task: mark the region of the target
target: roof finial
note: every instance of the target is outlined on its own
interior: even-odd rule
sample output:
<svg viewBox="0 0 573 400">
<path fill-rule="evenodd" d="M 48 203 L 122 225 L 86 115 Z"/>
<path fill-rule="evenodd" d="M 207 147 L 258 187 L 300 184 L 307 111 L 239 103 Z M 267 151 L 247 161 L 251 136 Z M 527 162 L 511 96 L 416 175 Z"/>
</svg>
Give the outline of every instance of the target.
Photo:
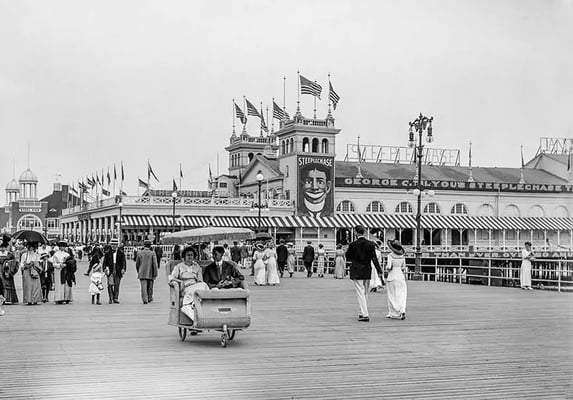
<svg viewBox="0 0 573 400">
<path fill-rule="evenodd" d="M 469 173 L 468 182 L 474 182 L 472 164 L 472 143 L 470 140 L 469 145 Z"/>
<path fill-rule="evenodd" d="M 30 168 L 30 145 L 28 142 L 28 147 L 27 151 L 28 149 L 27 160 L 27 166 L 29 170 Z"/>
<path fill-rule="evenodd" d="M 358 150 L 358 170 L 356 176 L 356 178 L 363 178 L 363 176 L 361 170 L 361 164 L 362 158 L 360 146 L 360 137 L 359 134 L 357 138 L 358 142 L 357 148 Z"/>
</svg>

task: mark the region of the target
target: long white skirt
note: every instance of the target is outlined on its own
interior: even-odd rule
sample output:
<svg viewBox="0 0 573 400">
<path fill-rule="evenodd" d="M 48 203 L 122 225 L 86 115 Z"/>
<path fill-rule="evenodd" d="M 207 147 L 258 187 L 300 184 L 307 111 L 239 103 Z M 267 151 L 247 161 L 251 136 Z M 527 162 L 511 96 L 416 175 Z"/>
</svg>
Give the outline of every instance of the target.
<svg viewBox="0 0 573 400">
<path fill-rule="evenodd" d="M 532 283 L 531 275 L 532 265 L 530 261 L 526 260 L 524 260 L 521 265 L 520 276 L 520 285 L 522 288 L 526 288 L 531 287 Z"/>
<path fill-rule="evenodd" d="M 373 263 L 371 263 L 371 276 L 370 283 L 369 285 L 370 289 L 377 288 L 375 289 L 381 288 L 383 287 L 381 279 Z"/>
<path fill-rule="evenodd" d="M 407 286 L 405 280 L 393 280 L 387 282 L 387 291 L 388 313 L 389 318 L 399 318 L 401 314 L 406 312 L 407 292 Z"/>
<path fill-rule="evenodd" d="M 280 283 L 279 275 L 278 272 L 277 267 L 277 263 L 275 258 L 269 258 L 267 262 L 267 273 L 266 280 L 269 285 L 275 285 Z"/>
<path fill-rule="evenodd" d="M 266 283 L 266 276 L 265 263 L 260 259 L 259 259 L 255 262 L 254 267 L 254 283 L 258 285 L 265 285 Z"/>
</svg>

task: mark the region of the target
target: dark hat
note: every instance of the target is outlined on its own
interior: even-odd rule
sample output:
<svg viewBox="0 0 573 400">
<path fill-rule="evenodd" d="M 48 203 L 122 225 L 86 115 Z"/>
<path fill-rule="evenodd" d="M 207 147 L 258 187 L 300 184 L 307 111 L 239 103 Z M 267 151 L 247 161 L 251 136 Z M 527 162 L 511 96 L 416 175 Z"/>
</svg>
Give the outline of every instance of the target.
<svg viewBox="0 0 573 400">
<path fill-rule="evenodd" d="M 225 252 L 225 250 L 223 246 L 218 246 L 220 245 L 216 246 L 215 246 L 212 251 L 213 253 L 216 252 L 221 253 L 219 254 L 224 254 Z"/>
<path fill-rule="evenodd" d="M 152 242 L 149 240 L 144 240 L 143 246 L 144 245 L 146 247 L 147 247 L 151 246 Z"/>
<path fill-rule="evenodd" d="M 357 234 L 362 235 L 365 233 L 365 229 L 364 226 L 360 225 L 356 225 L 358 226 L 355 226 L 354 230 L 355 230 Z"/>
<path fill-rule="evenodd" d="M 57 246 L 62 247 L 66 247 L 68 246 L 68 242 L 64 240 L 61 240 L 57 242 Z"/>
<path fill-rule="evenodd" d="M 402 245 L 399 240 L 388 240 L 387 243 L 388 246 L 392 252 L 398 255 L 403 255 L 405 252 L 404 247 L 403 249 Z"/>
<path fill-rule="evenodd" d="M 12 237 L 6 234 L 2 234 L 0 245 L 0 246 L 5 247 L 7 247 Z"/>
<path fill-rule="evenodd" d="M 310 244 L 308 245 L 312 244 L 312 241 L 308 240 L 310 241 L 307 241 L 307 244 Z"/>
<path fill-rule="evenodd" d="M 284 239 L 280 239 L 279 242 L 280 244 L 284 244 L 285 242 L 285 240 Z"/>
<path fill-rule="evenodd" d="M 524 245 L 528 245 L 530 246 L 533 244 L 529 241 L 525 241 L 524 244 Z"/>
<path fill-rule="evenodd" d="M 191 246 L 187 246 L 189 247 L 185 247 L 181 253 L 181 257 L 184 259 L 187 253 L 190 252 L 193 254 L 194 258 L 197 258 L 197 251 Z"/>
</svg>

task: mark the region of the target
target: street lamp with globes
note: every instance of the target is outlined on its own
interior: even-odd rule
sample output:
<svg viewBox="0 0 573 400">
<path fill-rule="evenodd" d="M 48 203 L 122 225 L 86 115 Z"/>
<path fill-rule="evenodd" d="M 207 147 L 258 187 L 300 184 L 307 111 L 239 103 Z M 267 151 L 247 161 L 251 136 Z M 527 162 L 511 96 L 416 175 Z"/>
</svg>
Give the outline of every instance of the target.
<svg viewBox="0 0 573 400">
<path fill-rule="evenodd" d="M 120 201 L 118 205 L 119 207 L 119 218 L 118 225 L 119 223 L 118 241 L 118 245 L 121 245 L 122 243 L 122 214 L 123 202 Z"/>
<path fill-rule="evenodd" d="M 421 263 L 421 207 L 422 185 L 421 179 L 423 152 L 424 147 L 422 139 L 422 134 L 425 129 L 427 134 L 426 141 L 430 144 L 433 140 L 432 132 L 433 133 L 432 125 L 433 117 L 428 118 L 420 113 L 419 117 L 415 120 L 409 123 L 409 147 L 414 148 L 417 165 L 417 182 L 416 189 L 414 189 L 413 193 L 417 198 L 416 227 L 415 269 L 413 278 L 413 280 L 422 280 Z M 416 142 L 415 133 L 418 133 L 418 145 Z"/>
<path fill-rule="evenodd" d="M 258 212 L 258 231 L 260 231 L 261 227 L 261 189 L 262 181 L 264 180 L 264 176 L 260 170 L 259 170 L 256 176 L 256 178 L 258 185 L 258 206 L 257 204 Z"/>
<path fill-rule="evenodd" d="M 175 210 L 176 200 L 178 196 L 177 191 L 173 191 L 171 195 L 172 199 L 173 206 L 172 215 L 172 233 L 174 232 L 175 226 L 175 217 L 176 219 Z"/>
</svg>

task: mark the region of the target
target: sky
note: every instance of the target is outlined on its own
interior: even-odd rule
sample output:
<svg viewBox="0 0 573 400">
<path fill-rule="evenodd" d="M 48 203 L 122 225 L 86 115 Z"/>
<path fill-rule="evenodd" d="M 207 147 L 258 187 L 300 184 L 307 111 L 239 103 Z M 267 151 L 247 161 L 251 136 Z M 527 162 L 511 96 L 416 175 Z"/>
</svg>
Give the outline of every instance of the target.
<svg viewBox="0 0 573 400">
<path fill-rule="evenodd" d="M 240 104 L 244 95 L 255 105 L 272 106 L 272 97 L 282 106 L 284 76 L 287 112 L 295 113 L 297 100 L 297 71 L 324 86 L 323 97 L 317 102 L 318 118 L 326 117 L 328 76 L 341 99 L 334 116 L 340 132 L 336 145 L 337 159 L 344 159 L 347 144 L 355 144 L 359 135 L 361 144 L 407 146 L 409 122 L 421 112 L 434 118 L 434 147 L 461 150 L 461 165 L 467 165 L 470 140 L 473 166 L 520 166 L 520 144 L 526 161 L 536 154 L 540 137 L 573 137 L 573 0 L 410 0 L 380 1 L 302 0 L 282 1 L 262 0 L 222 1 L 68 0 L 0 1 L 0 186 L 12 179 L 14 162 L 16 179 L 29 166 L 39 176 L 39 197 L 49 194 L 56 178 L 66 185 L 123 162 L 126 178 L 123 190 L 136 195 L 138 177 L 146 180 L 148 159 L 161 182 L 155 186 L 168 189 L 182 164 L 184 189 L 206 190 L 209 164 L 214 174 L 227 172 L 228 156 L 226 150 L 233 127 L 233 98 Z M 303 95 L 300 104 L 303 116 L 313 116 L 312 96 Z M 246 128 L 251 135 L 259 135 L 258 120 L 250 118 Z"/>
</svg>

